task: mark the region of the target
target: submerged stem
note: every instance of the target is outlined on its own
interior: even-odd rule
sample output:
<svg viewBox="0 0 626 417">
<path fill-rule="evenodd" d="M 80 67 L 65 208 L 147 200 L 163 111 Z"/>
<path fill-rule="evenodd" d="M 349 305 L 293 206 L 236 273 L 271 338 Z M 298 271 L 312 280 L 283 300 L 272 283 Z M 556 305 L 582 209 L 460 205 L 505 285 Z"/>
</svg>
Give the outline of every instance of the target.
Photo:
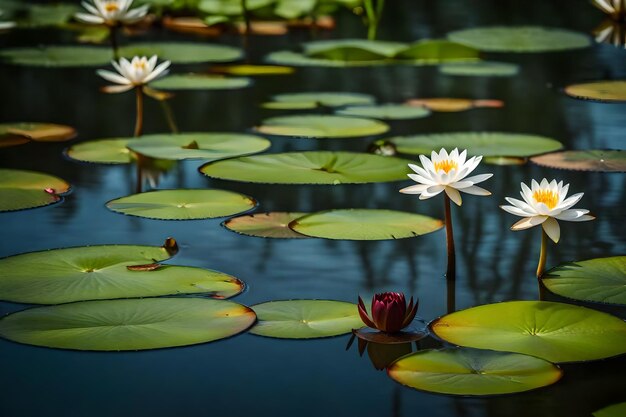
<svg viewBox="0 0 626 417">
<path fill-rule="evenodd" d="M 449 280 L 455 280 L 455 271 L 456 267 L 455 256 L 455 248 L 454 241 L 452 220 L 451 215 L 451 208 L 450 199 L 447 194 L 444 194 L 445 223 L 446 231 L 447 255 L 447 267 L 446 278 Z"/>
<path fill-rule="evenodd" d="M 241 0 L 242 13 L 243 15 L 245 26 L 245 36 L 248 36 L 251 32 L 251 23 L 250 14 L 247 3 L 247 0 Z"/>
<path fill-rule="evenodd" d="M 114 59 L 117 60 L 119 59 L 118 45 L 117 36 L 117 26 L 109 26 L 109 32 L 110 40 L 113 52 Z"/>
<path fill-rule="evenodd" d="M 543 275 L 545 268 L 547 257 L 547 241 L 548 237 L 546 233 L 542 228 L 541 248 L 539 261 L 536 273 L 538 280 Z"/>
<path fill-rule="evenodd" d="M 135 127 L 134 136 L 137 137 L 141 136 L 143 131 L 143 86 L 135 86 L 136 96 L 136 122 Z"/>
</svg>

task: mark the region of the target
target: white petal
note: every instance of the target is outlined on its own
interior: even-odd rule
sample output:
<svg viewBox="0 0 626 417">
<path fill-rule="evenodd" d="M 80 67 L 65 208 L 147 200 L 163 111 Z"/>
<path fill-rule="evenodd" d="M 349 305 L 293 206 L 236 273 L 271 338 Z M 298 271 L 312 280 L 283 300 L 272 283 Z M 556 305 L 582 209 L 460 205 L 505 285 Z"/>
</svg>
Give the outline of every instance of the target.
<svg viewBox="0 0 626 417">
<path fill-rule="evenodd" d="M 463 166 L 465 164 L 467 155 L 467 150 L 464 150 L 460 153 L 458 162 L 459 166 Z"/>
<path fill-rule="evenodd" d="M 420 175 L 414 174 L 407 174 L 408 177 L 412 179 L 412 180 L 422 184 L 432 185 L 436 185 L 436 183 L 430 179 L 428 178 L 426 178 Z"/>
<path fill-rule="evenodd" d="M 540 188 L 539 182 L 538 184 L 537 181 L 533 179 L 531 182 L 531 191 L 533 192 Z M 545 182 L 545 179 L 544 180 Z"/>
<path fill-rule="evenodd" d="M 500 208 L 509 213 L 517 216 L 524 217 L 529 217 L 529 214 L 522 210 L 517 207 L 511 206 L 501 205 Z"/>
<path fill-rule="evenodd" d="M 538 203 L 534 205 L 534 207 L 539 215 L 548 215 L 552 213 L 552 211 L 545 203 L 541 202 Z"/>
<path fill-rule="evenodd" d="M 494 175 L 491 173 L 486 173 L 488 174 L 483 174 L 477 175 L 470 177 L 465 178 L 464 181 L 469 181 L 475 184 L 482 182 L 492 177 Z"/>
<path fill-rule="evenodd" d="M 424 190 L 420 196 L 420 199 L 423 200 L 437 195 L 443 191 L 445 187 L 442 185 L 436 185 L 434 186 L 430 186 L 426 189 Z"/>
<path fill-rule="evenodd" d="M 95 7 L 91 4 L 85 1 L 83 3 L 82 1 L 82 6 L 90 13 L 94 15 L 98 15 L 100 14 L 97 8 Z"/>
<path fill-rule="evenodd" d="M 429 178 L 430 176 L 427 171 L 423 168 L 413 164 L 408 164 L 409 168 L 419 175 L 420 175 L 426 178 Z"/>
<path fill-rule="evenodd" d="M 101 17 L 83 13 L 76 13 L 74 16 L 76 19 L 84 23 L 96 24 L 100 24 L 104 23 L 104 19 Z"/>
<path fill-rule="evenodd" d="M 546 221 L 542 223 L 543 230 L 544 230 L 550 239 L 557 243 L 560 238 L 560 227 L 557 221 L 553 218 L 549 217 Z"/>
<path fill-rule="evenodd" d="M 120 93 L 125 92 L 135 87 L 134 85 L 130 84 L 128 85 L 121 85 L 103 86 L 101 90 L 106 93 Z"/>
<path fill-rule="evenodd" d="M 511 230 L 522 230 L 530 228 L 535 226 L 541 224 L 549 218 L 546 216 L 534 216 L 532 217 L 527 217 L 520 220 L 512 226 L 511 225 Z"/>
<path fill-rule="evenodd" d="M 167 74 L 169 65 L 170 67 L 170 61 L 165 61 L 157 66 L 152 73 L 151 73 L 144 79 L 144 83 L 147 83 L 161 76 L 163 76 Z"/>
<path fill-rule="evenodd" d="M 432 161 L 425 156 L 424 155 L 420 155 L 419 157 L 422 164 L 423 168 L 432 173 L 434 173 L 435 172 L 433 163 L 432 162 Z"/>
<path fill-rule="evenodd" d="M 462 202 L 462 199 L 460 194 L 459 191 L 454 188 L 450 187 L 446 186 L 448 187 L 445 187 L 445 191 L 448 196 L 453 202 L 459 206 L 461 206 Z"/>
<path fill-rule="evenodd" d="M 450 153 L 449 158 L 454 160 L 458 162 L 459 153 L 458 148 L 454 148 Z"/>
<path fill-rule="evenodd" d="M 115 83 L 124 85 L 128 85 L 132 82 L 126 78 L 121 76 L 121 75 L 105 70 L 97 70 L 96 73 L 103 78 L 108 81 Z"/>
<path fill-rule="evenodd" d="M 546 178 L 543 178 L 540 184 L 539 184 L 541 189 L 542 188 L 544 189 L 549 187 L 549 183 Z"/>
<path fill-rule="evenodd" d="M 532 207 L 525 202 L 514 198 L 506 197 L 505 196 L 505 200 L 510 203 L 514 206 L 520 208 L 520 209 L 525 211 L 531 215 L 535 215 L 537 214 L 533 207 Z"/>
<path fill-rule="evenodd" d="M 531 206 L 532 206 L 532 202 L 533 200 L 532 196 L 533 192 L 525 183 L 521 183 L 521 187 L 522 191 L 520 193 L 524 201 Z"/>
<path fill-rule="evenodd" d="M 595 219 L 595 216 L 587 215 L 589 212 L 589 210 L 581 209 L 571 209 L 569 210 L 565 210 L 555 217 L 560 220 L 569 221 L 577 221 L 575 222 L 583 221 L 587 221 Z"/>
<path fill-rule="evenodd" d="M 418 184 L 419 185 L 415 185 L 404 188 L 398 191 L 401 193 L 408 194 L 420 194 L 428 188 L 428 185 Z"/>
<path fill-rule="evenodd" d="M 487 196 L 491 195 L 491 192 L 487 190 L 477 186 L 472 186 L 470 187 L 461 189 L 461 191 L 469 194 L 483 196 Z"/>
<path fill-rule="evenodd" d="M 566 199 L 557 207 L 563 210 L 568 209 L 577 203 L 583 197 L 584 193 L 577 193 Z"/>
</svg>

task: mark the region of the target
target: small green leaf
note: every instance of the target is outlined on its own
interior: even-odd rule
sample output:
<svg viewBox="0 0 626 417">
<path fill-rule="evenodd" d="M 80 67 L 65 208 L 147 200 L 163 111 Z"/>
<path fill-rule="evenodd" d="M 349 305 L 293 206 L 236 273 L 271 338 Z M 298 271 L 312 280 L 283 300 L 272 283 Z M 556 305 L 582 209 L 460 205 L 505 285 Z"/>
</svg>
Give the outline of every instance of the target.
<svg viewBox="0 0 626 417">
<path fill-rule="evenodd" d="M 309 138 L 345 138 L 362 137 L 378 135 L 389 131 L 389 126 L 385 123 L 361 118 L 337 116 L 325 115 L 304 115 L 302 116 L 287 116 L 270 118 L 263 121 L 261 126 L 256 127 L 256 131 L 267 135 L 286 136 Z"/>
</svg>

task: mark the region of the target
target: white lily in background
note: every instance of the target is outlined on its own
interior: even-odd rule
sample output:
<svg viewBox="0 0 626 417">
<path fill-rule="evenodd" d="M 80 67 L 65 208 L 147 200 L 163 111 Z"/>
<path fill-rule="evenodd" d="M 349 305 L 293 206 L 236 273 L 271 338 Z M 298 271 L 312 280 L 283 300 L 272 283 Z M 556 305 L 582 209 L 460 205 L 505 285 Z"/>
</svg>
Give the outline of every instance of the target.
<svg viewBox="0 0 626 417">
<path fill-rule="evenodd" d="M 592 4 L 605 13 L 609 15 L 614 19 L 619 20 L 626 16 L 626 0 L 592 0 Z"/>
<path fill-rule="evenodd" d="M 76 13 L 75 18 L 83 23 L 94 24 L 104 24 L 110 26 L 115 26 L 119 24 L 132 24 L 144 18 L 148 12 L 149 5 L 144 5 L 130 10 L 133 0 L 93 0 L 93 4 L 85 1 L 81 4 L 90 13 Z"/>
<path fill-rule="evenodd" d="M 16 23 L 11 21 L 7 21 L 3 22 L 0 22 L 0 30 L 2 30 L 12 28 L 16 26 Z M 0 15 L 4 14 L 2 13 L 4 12 L 0 11 Z"/>
<path fill-rule="evenodd" d="M 97 70 L 97 74 L 103 78 L 118 85 L 104 87 L 103 90 L 109 93 L 119 93 L 127 91 L 133 88 L 145 85 L 150 82 L 165 75 L 169 72 L 170 61 L 165 61 L 156 66 L 158 58 L 155 54 L 152 58 L 134 56 L 130 61 L 125 58 L 120 58 L 118 62 L 112 60 L 112 64 L 118 73 L 106 70 Z"/>
<path fill-rule="evenodd" d="M 438 154 L 433 150 L 430 159 L 423 155 L 419 155 L 422 167 L 409 163 L 409 167 L 417 174 L 408 174 L 408 177 L 420 184 L 407 187 L 400 190 L 401 193 L 410 194 L 420 194 L 420 201 L 433 197 L 445 191 L 446 195 L 460 207 L 462 203 L 462 199 L 459 191 L 471 194 L 485 196 L 492 195 L 489 191 L 475 185 L 492 177 L 492 173 L 466 177 L 473 172 L 482 160 L 482 156 L 475 156 L 467 160 L 467 151 L 463 150 L 460 154 L 457 147 L 448 154 L 446 150 L 442 148 Z"/>
</svg>

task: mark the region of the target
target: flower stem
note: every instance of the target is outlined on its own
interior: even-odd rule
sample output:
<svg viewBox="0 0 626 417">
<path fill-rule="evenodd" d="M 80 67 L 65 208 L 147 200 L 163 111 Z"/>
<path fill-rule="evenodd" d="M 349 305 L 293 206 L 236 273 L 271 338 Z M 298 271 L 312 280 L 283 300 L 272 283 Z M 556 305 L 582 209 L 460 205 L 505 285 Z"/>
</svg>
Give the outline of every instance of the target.
<svg viewBox="0 0 626 417">
<path fill-rule="evenodd" d="M 547 257 L 547 236 L 546 232 L 542 229 L 541 248 L 539 261 L 536 273 L 538 280 L 543 275 L 545 268 Z"/>
<path fill-rule="evenodd" d="M 136 122 L 135 127 L 134 136 L 137 137 L 141 136 L 143 131 L 143 86 L 138 86 L 135 88 L 136 94 Z"/>
<path fill-rule="evenodd" d="M 447 194 L 444 194 L 445 223 L 446 231 L 447 255 L 447 267 L 446 278 L 454 280 L 455 278 L 456 263 L 455 260 L 455 248 L 454 241 L 452 220 L 451 215 L 451 208 L 450 199 Z"/>
<path fill-rule="evenodd" d="M 251 24 L 250 13 L 247 4 L 247 0 L 241 0 L 242 13 L 243 15 L 245 26 L 245 36 L 248 36 L 251 32 Z"/>
<path fill-rule="evenodd" d="M 456 279 L 446 279 L 447 301 L 447 314 L 450 314 L 456 311 Z"/>
<path fill-rule="evenodd" d="M 171 107 L 168 101 L 166 100 L 159 100 L 160 103 L 166 118 L 167 123 L 172 133 L 176 134 L 179 133 L 179 129 L 178 129 L 174 115 Z"/>
<path fill-rule="evenodd" d="M 118 43 L 117 38 L 117 26 L 111 26 L 109 27 L 110 35 L 110 40 L 113 52 L 114 59 L 117 60 L 119 59 Z"/>
</svg>

